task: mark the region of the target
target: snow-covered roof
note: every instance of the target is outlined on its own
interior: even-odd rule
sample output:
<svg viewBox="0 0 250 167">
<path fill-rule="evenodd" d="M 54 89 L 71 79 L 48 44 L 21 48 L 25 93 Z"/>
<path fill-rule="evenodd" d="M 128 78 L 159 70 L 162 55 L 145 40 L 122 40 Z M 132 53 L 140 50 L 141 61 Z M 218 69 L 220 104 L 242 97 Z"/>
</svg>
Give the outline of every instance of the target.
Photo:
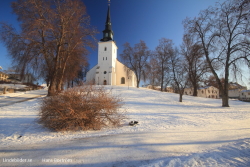
<svg viewBox="0 0 250 167">
<path fill-rule="evenodd" d="M 236 82 L 235 83 L 231 82 L 229 84 L 229 88 L 232 89 L 243 89 L 247 87 L 241 85 Z"/>
<path fill-rule="evenodd" d="M 207 89 L 211 87 L 218 89 L 216 87 L 212 86 L 208 86 L 204 87 L 198 88 L 200 90 L 205 89 Z"/>
</svg>

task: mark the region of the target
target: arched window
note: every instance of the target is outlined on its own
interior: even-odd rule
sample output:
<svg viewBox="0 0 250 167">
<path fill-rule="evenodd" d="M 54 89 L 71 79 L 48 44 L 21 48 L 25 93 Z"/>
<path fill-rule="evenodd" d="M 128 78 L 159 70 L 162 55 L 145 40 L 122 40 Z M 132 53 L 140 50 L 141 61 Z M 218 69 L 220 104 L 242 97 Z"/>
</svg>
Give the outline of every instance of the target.
<svg viewBox="0 0 250 167">
<path fill-rule="evenodd" d="M 125 78 L 123 76 L 121 79 L 121 84 L 125 84 Z"/>
<path fill-rule="evenodd" d="M 104 51 L 107 51 L 107 47 L 106 48 L 105 46 Z"/>
</svg>

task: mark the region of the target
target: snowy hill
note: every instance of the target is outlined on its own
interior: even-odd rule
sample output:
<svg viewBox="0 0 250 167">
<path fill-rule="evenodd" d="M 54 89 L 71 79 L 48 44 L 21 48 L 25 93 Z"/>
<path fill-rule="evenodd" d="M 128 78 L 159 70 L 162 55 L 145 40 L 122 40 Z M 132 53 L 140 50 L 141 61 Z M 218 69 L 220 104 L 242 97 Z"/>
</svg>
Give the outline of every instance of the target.
<svg viewBox="0 0 250 167">
<path fill-rule="evenodd" d="M 74 166 L 151 166 L 238 166 L 250 166 L 250 103 L 235 101 L 230 101 L 230 108 L 221 108 L 221 99 L 210 99 L 188 96 L 183 96 L 183 103 L 178 103 L 178 94 L 167 93 L 141 88 L 113 87 L 112 94 L 123 96 L 127 112 L 128 119 L 124 121 L 123 126 L 117 129 L 107 128 L 100 131 L 74 132 L 57 133 L 48 131 L 36 123 L 39 103 L 39 99 L 37 99 L 5 107 L 0 107 L 0 157 L 4 160 L 0 160 L 0 166 L 43 166 L 47 165 Z M 134 120 L 139 121 L 139 125 L 135 126 L 129 126 L 128 123 Z M 16 158 L 16 161 L 10 163 L 11 159 Z M 21 163 L 20 158 L 27 161 Z"/>
</svg>

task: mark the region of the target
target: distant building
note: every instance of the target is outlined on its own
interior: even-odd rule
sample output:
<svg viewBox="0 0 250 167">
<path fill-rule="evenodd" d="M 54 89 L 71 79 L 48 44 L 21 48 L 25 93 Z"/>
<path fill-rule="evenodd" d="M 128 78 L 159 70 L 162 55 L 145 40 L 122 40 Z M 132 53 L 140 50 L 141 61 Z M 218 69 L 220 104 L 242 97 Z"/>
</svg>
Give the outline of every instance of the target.
<svg viewBox="0 0 250 167">
<path fill-rule="evenodd" d="M 13 74 L 9 74 L 9 76 L 8 80 L 12 82 L 21 83 L 34 83 L 36 80 L 32 74 L 26 74 L 22 76 L 24 77 L 21 77 L 21 74 L 11 73 Z"/>
<path fill-rule="evenodd" d="M 167 86 L 165 89 L 166 92 L 174 93 L 174 89 L 171 87 Z"/>
<path fill-rule="evenodd" d="M 146 88 L 151 89 L 157 90 L 161 91 L 161 86 L 155 86 L 148 84 L 150 85 L 146 85 Z M 167 86 L 165 87 L 164 85 L 163 90 L 163 91 L 168 92 L 174 93 L 174 89 L 171 87 Z"/>
<path fill-rule="evenodd" d="M 192 97 L 194 90 L 193 88 L 185 88 L 184 91 L 184 95 L 191 95 Z"/>
<path fill-rule="evenodd" d="M 8 82 L 9 75 L 3 72 L 0 72 L 0 81 L 4 81 Z"/>
<path fill-rule="evenodd" d="M 250 90 L 242 90 L 240 93 L 239 99 L 245 101 L 250 101 Z"/>
<path fill-rule="evenodd" d="M 215 88 L 217 87 L 211 86 L 207 86 L 205 87 L 199 88 L 197 91 L 197 96 L 200 97 L 211 98 L 215 98 L 215 99 L 219 98 L 219 89 Z M 194 89 L 192 88 L 186 88 L 184 91 L 184 95 L 193 95 L 193 93 Z"/>
<path fill-rule="evenodd" d="M 245 90 L 248 88 L 237 83 L 233 83 L 231 82 L 229 83 L 229 87 L 228 94 L 229 98 L 237 98 L 237 100 L 240 96 L 241 91 Z"/>
</svg>

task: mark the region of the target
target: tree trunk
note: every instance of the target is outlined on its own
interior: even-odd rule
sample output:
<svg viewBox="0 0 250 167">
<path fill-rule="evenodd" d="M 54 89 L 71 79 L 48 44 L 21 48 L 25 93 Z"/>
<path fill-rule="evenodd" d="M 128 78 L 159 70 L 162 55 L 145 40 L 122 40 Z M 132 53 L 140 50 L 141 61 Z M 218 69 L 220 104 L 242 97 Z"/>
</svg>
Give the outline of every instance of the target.
<svg viewBox="0 0 250 167">
<path fill-rule="evenodd" d="M 67 88 L 68 90 L 70 86 L 70 82 L 68 81 L 67 81 Z"/>
<path fill-rule="evenodd" d="M 179 93 L 179 102 L 182 102 L 182 98 L 183 94 L 181 93 Z"/>
<path fill-rule="evenodd" d="M 161 85 L 161 92 L 163 92 L 163 86 L 164 74 L 162 72 Z"/>
<path fill-rule="evenodd" d="M 197 84 L 193 84 L 194 91 L 193 92 L 193 96 L 197 96 L 198 92 L 197 90 L 198 88 Z"/>
<path fill-rule="evenodd" d="M 61 92 L 61 85 L 60 81 L 57 81 L 56 87 L 56 91 L 59 92 Z"/>
<path fill-rule="evenodd" d="M 164 74 L 164 69 L 163 65 L 164 67 L 164 62 L 162 60 L 161 69 L 161 92 L 163 92 L 163 88 Z"/>
<path fill-rule="evenodd" d="M 137 80 L 137 88 L 139 88 L 139 86 L 140 80 Z"/>
<path fill-rule="evenodd" d="M 64 83 L 62 83 L 61 86 L 61 91 L 64 91 Z"/>
<path fill-rule="evenodd" d="M 226 83 L 225 82 L 224 87 L 222 91 L 222 107 L 231 107 L 229 105 L 228 90 L 228 83 Z"/>
<path fill-rule="evenodd" d="M 56 95 L 56 87 L 54 83 L 55 82 L 51 82 L 48 89 L 48 96 L 52 96 Z"/>
<path fill-rule="evenodd" d="M 228 97 L 224 95 L 222 95 L 222 107 L 230 107 L 229 104 Z"/>
</svg>

